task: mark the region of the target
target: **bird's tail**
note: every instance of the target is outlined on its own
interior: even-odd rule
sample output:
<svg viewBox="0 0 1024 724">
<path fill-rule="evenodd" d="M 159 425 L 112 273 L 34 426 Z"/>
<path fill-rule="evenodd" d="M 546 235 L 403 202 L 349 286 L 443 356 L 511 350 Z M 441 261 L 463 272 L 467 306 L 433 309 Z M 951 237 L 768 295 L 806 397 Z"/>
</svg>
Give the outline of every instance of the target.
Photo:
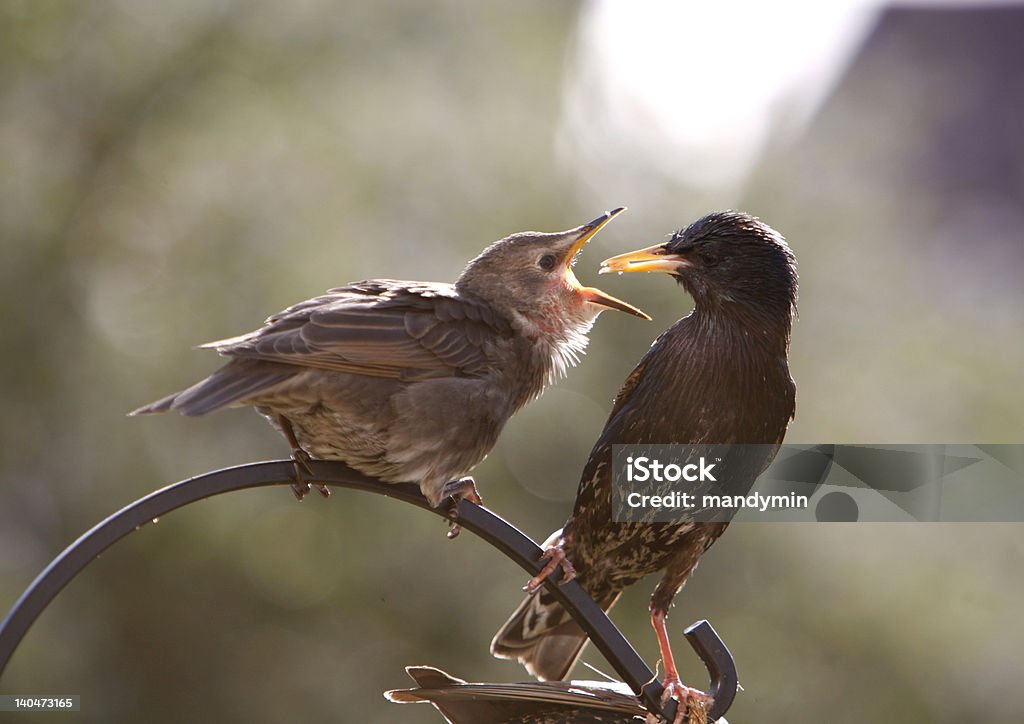
<svg viewBox="0 0 1024 724">
<path fill-rule="evenodd" d="M 521 662 L 530 674 L 542 681 L 563 680 L 574 665 L 587 641 L 587 635 L 549 591 L 543 589 L 537 593 L 527 597 L 498 632 L 491 643 L 491 653 L 498 658 L 512 659 Z M 614 591 L 597 600 L 603 611 L 608 611 L 619 597 L 621 591 Z"/>
<path fill-rule="evenodd" d="M 234 360 L 212 374 L 188 388 L 141 407 L 128 414 L 132 416 L 176 410 L 187 416 L 199 416 L 244 400 L 292 376 L 296 370 L 286 365 L 270 364 L 256 360 Z"/>
</svg>

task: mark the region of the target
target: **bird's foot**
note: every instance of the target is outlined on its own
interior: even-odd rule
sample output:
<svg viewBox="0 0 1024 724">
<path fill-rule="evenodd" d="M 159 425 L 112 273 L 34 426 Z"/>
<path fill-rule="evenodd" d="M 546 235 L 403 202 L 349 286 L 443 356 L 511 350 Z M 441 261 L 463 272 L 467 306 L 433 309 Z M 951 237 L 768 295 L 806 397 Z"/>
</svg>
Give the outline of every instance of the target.
<svg viewBox="0 0 1024 724">
<path fill-rule="evenodd" d="M 311 489 L 311 485 L 315 486 L 324 498 L 329 498 L 331 494 L 330 489 L 323 483 L 308 481 L 307 476 L 312 476 L 311 457 L 302 447 L 297 447 L 293 450 L 291 458 L 295 471 L 296 482 L 291 487 L 298 501 L 302 501 Z"/>
<path fill-rule="evenodd" d="M 442 494 L 453 499 L 456 503 L 462 499 L 468 500 L 477 505 L 483 505 L 483 501 L 476 487 L 474 478 L 469 475 L 458 480 L 447 483 L 442 490 Z"/>
<path fill-rule="evenodd" d="M 663 706 L 673 698 L 678 704 L 671 724 L 707 724 L 707 713 L 712 703 L 712 698 L 699 690 L 686 686 L 677 678 L 666 678 L 664 685 L 664 691 L 661 701 Z M 660 724 L 664 719 L 648 714 L 648 722 Z"/>
<path fill-rule="evenodd" d="M 558 565 L 562 566 L 563 575 L 559 585 L 569 582 L 576 577 L 576 572 L 571 562 L 568 558 L 561 544 L 545 548 L 538 561 L 548 561 L 537 575 L 530 579 L 522 589 L 531 595 L 540 590 L 544 583 L 554 572 Z"/>
<path fill-rule="evenodd" d="M 458 522 L 458 502 L 463 499 L 468 500 L 477 505 L 483 505 L 483 501 L 476 487 L 474 478 L 469 476 L 447 483 L 442 490 L 442 495 L 448 499 L 448 507 L 449 529 L 446 536 L 450 539 L 455 539 L 461 532 L 461 526 Z"/>
<path fill-rule="evenodd" d="M 298 501 L 302 501 L 306 495 L 310 492 L 311 484 L 316 486 L 321 495 L 325 498 L 330 497 L 330 489 L 323 483 L 307 481 L 306 476 L 312 476 L 311 462 L 312 458 L 308 452 L 301 447 L 291 422 L 284 415 L 278 414 L 275 417 L 278 426 L 288 442 L 292 452 L 291 459 L 294 465 L 296 482 L 292 485 L 292 489 Z"/>
</svg>

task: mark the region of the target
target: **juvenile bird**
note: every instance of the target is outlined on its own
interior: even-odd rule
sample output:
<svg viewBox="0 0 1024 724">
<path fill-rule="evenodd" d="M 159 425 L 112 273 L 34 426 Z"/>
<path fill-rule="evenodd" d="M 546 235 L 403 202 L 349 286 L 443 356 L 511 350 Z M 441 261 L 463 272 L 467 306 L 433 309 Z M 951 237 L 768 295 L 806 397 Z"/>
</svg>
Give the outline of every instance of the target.
<svg viewBox="0 0 1024 724">
<path fill-rule="evenodd" d="M 247 334 L 206 344 L 231 361 L 202 381 L 134 411 L 132 415 L 176 410 L 186 415 L 202 415 L 227 406 L 252 405 L 284 435 L 290 445 L 298 479 L 295 492 L 300 499 L 310 488 L 303 476 L 309 457 L 343 461 L 367 475 L 389 482 L 415 482 L 434 508 L 447 498 L 479 500 L 472 478 L 462 478 L 489 453 L 509 417 L 579 360 L 593 322 L 602 310 L 612 307 L 649 320 L 642 311 L 595 288 L 581 286 L 570 268 L 576 255 L 599 230 L 624 209 L 618 208 L 580 227 L 557 233 L 521 232 L 495 242 L 470 262 L 454 284 L 379 279 L 353 283 L 292 306 L 266 320 L 265 326 Z"/>
<path fill-rule="evenodd" d="M 587 640 L 585 634 L 541 585 L 560 562 L 567 577 L 574 577 L 606 611 L 625 588 L 652 573 L 665 571 L 650 600 L 650 612 L 665 670 L 666 693 L 683 702 L 700 693 L 682 685 L 672 656 L 666 624 L 668 610 L 701 556 L 726 529 L 727 523 L 615 523 L 612 519 L 612 444 L 761 444 L 763 459 L 741 466 L 740 479 L 728 480 L 730 492 L 746 492 L 777 451 L 795 411 L 795 386 L 788 368 L 788 350 L 797 294 L 795 258 L 781 235 L 754 217 L 731 211 L 710 214 L 674 234 L 667 242 L 603 261 L 601 272 L 668 272 L 694 299 L 695 309 L 659 337 L 620 388 L 605 427 L 584 468 L 572 514 L 564 527 L 549 538 L 545 555 L 547 566 L 527 584 L 528 596 L 494 638 L 491 647 L 494 656 L 520 660 L 531 674 L 545 681 L 565 678 Z M 728 468 L 730 460 L 725 458 L 718 469 Z"/>
</svg>

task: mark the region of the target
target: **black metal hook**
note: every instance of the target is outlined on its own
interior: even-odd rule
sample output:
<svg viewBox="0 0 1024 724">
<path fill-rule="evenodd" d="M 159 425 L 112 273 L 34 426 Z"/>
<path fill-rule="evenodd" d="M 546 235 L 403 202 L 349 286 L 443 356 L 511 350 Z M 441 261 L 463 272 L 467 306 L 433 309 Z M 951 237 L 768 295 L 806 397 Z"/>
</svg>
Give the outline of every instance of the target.
<svg viewBox="0 0 1024 724">
<path fill-rule="evenodd" d="M 738 674 L 733 656 L 715 630 L 707 620 L 699 620 L 684 630 L 684 636 L 701 659 L 710 674 L 710 684 L 707 693 L 714 701 L 709 713 L 709 719 L 713 721 L 721 717 L 731 707 L 739 687 Z"/>
<path fill-rule="evenodd" d="M 14 604 L 0 625 L 0 675 L 3 671 L 21 640 L 44 609 L 79 572 L 111 545 L 152 520 L 198 500 L 241 489 L 294 484 L 294 464 L 290 461 L 272 461 L 226 468 L 172 484 L 131 503 L 89 530 L 57 556 L 37 577 Z M 663 714 L 669 721 L 674 714 L 675 702 L 661 708 L 662 684 L 608 617 L 575 580 L 561 586 L 552 582 L 562 578 L 559 571 L 544 584 L 580 625 L 616 671 L 650 711 Z M 521 531 L 487 509 L 461 499 L 457 509 L 460 524 L 489 543 L 534 576 L 540 569 L 541 548 Z M 736 694 L 736 668 L 728 649 L 706 621 L 699 621 L 684 633 L 709 670 L 714 703 L 708 714 L 712 721 L 724 715 Z M 447 510 L 432 508 L 414 484 L 387 484 L 364 475 L 339 462 L 312 461 L 311 480 L 376 493 L 401 500 L 447 518 Z"/>
</svg>

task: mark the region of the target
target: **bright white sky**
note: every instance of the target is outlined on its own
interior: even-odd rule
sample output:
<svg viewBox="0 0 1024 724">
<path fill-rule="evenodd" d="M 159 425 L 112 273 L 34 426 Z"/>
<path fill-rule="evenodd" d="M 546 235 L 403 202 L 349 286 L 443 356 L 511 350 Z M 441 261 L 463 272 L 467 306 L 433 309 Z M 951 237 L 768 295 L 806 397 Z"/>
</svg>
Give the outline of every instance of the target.
<svg viewBox="0 0 1024 724">
<path fill-rule="evenodd" d="M 698 186 L 725 188 L 739 186 L 746 179 L 770 135 L 792 137 L 800 132 L 840 78 L 887 3 L 878 0 L 618 0 L 592 0 L 584 8 L 568 67 L 562 137 L 572 142 L 561 150 L 571 155 L 612 144 Z M 905 2 L 901 5 L 971 5 L 973 0 L 957 2 Z"/>
</svg>

